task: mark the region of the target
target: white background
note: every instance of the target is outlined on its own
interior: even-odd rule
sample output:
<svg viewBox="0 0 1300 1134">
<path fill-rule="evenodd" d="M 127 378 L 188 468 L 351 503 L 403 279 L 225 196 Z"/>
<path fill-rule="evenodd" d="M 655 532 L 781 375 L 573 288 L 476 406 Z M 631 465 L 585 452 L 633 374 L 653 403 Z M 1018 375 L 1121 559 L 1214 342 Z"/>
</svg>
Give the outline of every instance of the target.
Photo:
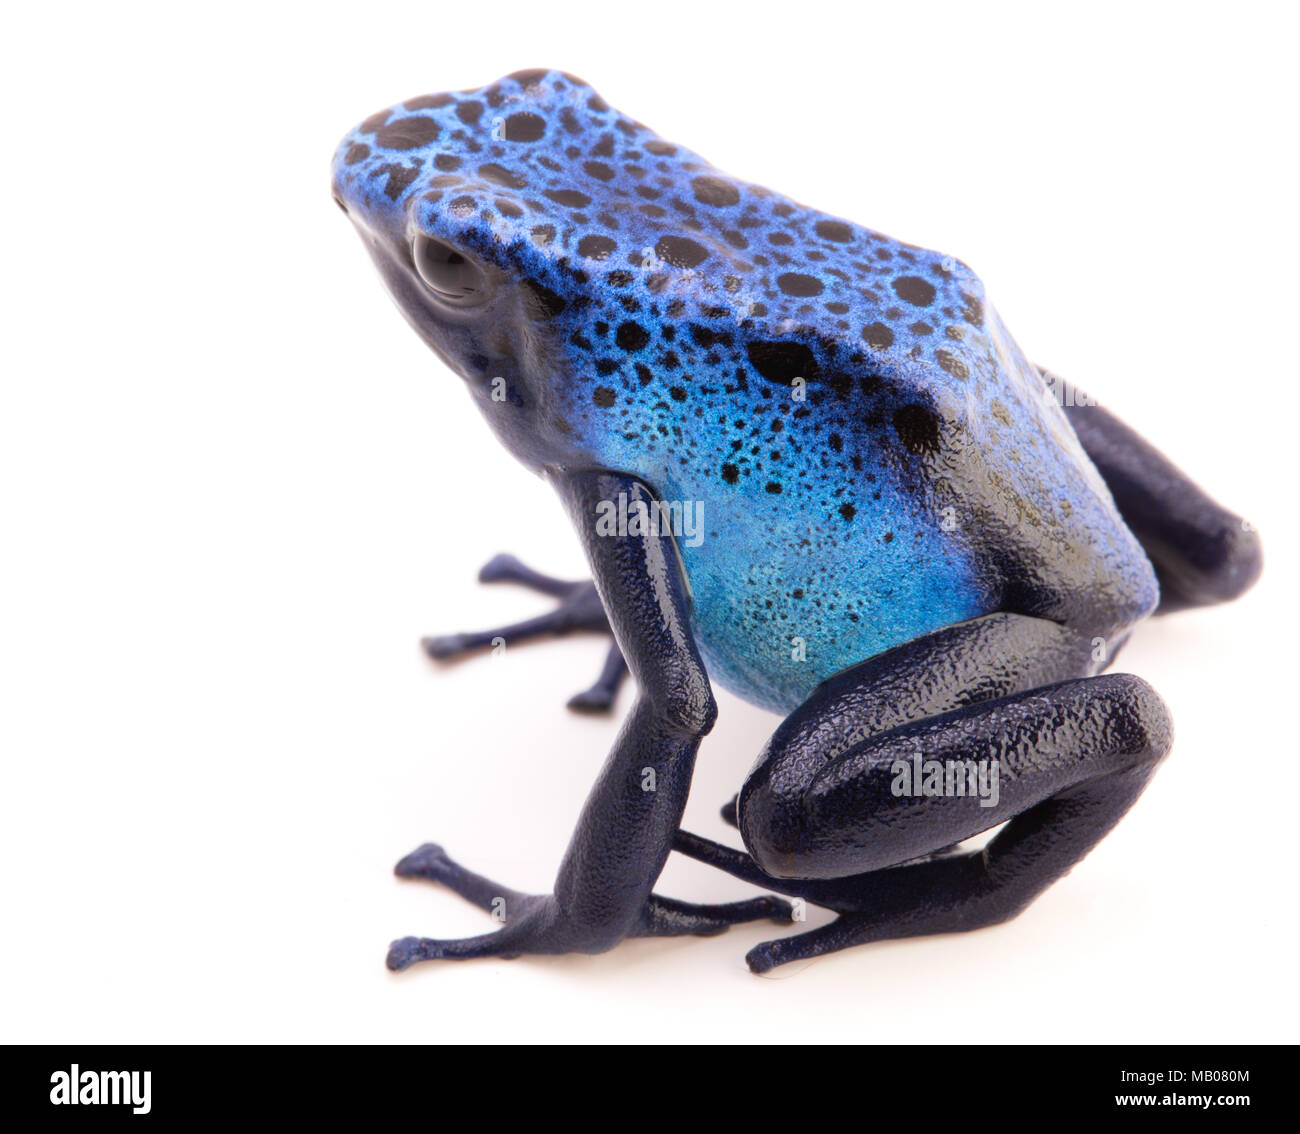
<svg viewBox="0 0 1300 1134">
<path fill-rule="evenodd" d="M 414 4 L 26 7 L 8 16 L 5 50 L 2 488 L 0 1038 L 11 1041 L 457 1041 L 488 1040 L 1233 1041 L 1295 1039 L 1296 273 L 1294 24 L 1271 6 L 1040 5 L 424 3 Z M 563 701 L 596 675 L 605 645 L 594 637 L 537 645 L 439 672 L 417 649 L 421 633 L 478 628 L 545 610 L 545 598 L 473 582 L 479 563 L 503 549 L 553 573 L 585 574 L 581 553 L 552 495 L 499 449 L 455 380 L 405 327 L 328 192 L 328 161 L 342 132 L 374 110 L 420 93 L 480 85 L 534 65 L 579 73 L 613 104 L 736 175 L 973 264 L 1026 353 L 1095 393 L 1264 533 L 1266 578 L 1244 601 L 1144 626 L 1121 660 L 1164 693 L 1179 728 L 1174 753 L 1137 807 L 1093 855 L 1014 923 L 971 935 L 869 946 L 754 978 L 742 954 L 781 928 L 749 925 L 717 938 L 630 942 L 603 956 L 425 965 L 396 977 L 382 967 L 390 937 L 478 934 L 492 923 L 452 894 L 390 877 L 396 858 L 428 838 L 507 885 L 545 891 L 617 722 L 573 717 Z M 704 743 L 686 826 L 734 842 L 718 816 L 777 720 L 722 693 L 720 725 Z M 682 898 L 739 898 L 747 887 L 673 856 L 659 889 Z"/>
</svg>

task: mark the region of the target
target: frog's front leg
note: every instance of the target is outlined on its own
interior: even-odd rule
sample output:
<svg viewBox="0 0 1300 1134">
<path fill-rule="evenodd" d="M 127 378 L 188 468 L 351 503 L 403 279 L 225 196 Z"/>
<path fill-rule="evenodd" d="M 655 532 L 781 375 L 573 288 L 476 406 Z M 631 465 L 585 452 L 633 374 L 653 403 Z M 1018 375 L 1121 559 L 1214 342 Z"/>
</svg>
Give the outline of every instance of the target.
<svg viewBox="0 0 1300 1134">
<path fill-rule="evenodd" d="M 692 935 L 712 937 L 733 925 L 748 921 L 767 920 L 788 925 L 793 917 L 790 903 L 770 895 L 728 903 L 710 904 L 690 903 L 651 893 L 637 925 L 627 935 L 635 937 Z M 432 881 L 444 885 L 509 926 L 517 919 L 545 916 L 547 896 L 525 894 L 479 875 L 452 860 L 439 845 L 425 844 L 398 862 L 395 872 L 399 877 Z M 438 959 L 469 959 L 482 956 L 514 957 L 519 954 L 509 950 L 510 935 L 503 931 L 473 938 L 445 941 L 408 937 L 391 943 L 387 964 L 394 971 L 404 970 L 416 961 Z"/>
<path fill-rule="evenodd" d="M 424 637 L 421 643 L 426 653 L 436 661 L 449 661 L 502 644 L 507 646 L 547 636 L 561 636 L 577 631 L 610 634 L 609 623 L 594 584 L 588 580 L 575 581 L 563 580 L 534 571 L 511 554 L 499 554 L 482 567 L 477 578 L 484 583 L 509 582 L 524 586 L 561 600 L 552 611 L 534 618 L 488 630 Z M 570 708 L 582 712 L 605 712 L 611 707 L 627 674 L 627 667 L 616 643 L 611 643 L 601 674 L 590 688 L 574 695 L 568 702 Z"/>
<path fill-rule="evenodd" d="M 633 477 L 590 470 L 552 475 L 583 540 L 601 600 L 638 688 L 638 697 L 588 797 L 559 870 L 553 895 L 527 895 L 506 889 L 451 862 L 438 848 L 423 848 L 399 864 L 399 874 L 435 879 L 491 910 L 499 898 L 503 927 L 492 934 L 458 941 L 406 938 L 394 943 L 388 965 L 399 970 L 419 960 L 605 951 L 627 936 L 716 932 L 735 921 L 764 917 L 788 922 L 790 907 L 771 898 L 704 908 L 661 898 L 650 893 L 672 845 L 688 795 L 698 746 L 716 719 L 716 705 L 689 626 L 685 587 L 672 537 L 658 534 L 612 535 L 597 532 L 598 505 L 624 497 L 648 507 L 653 503 L 651 491 Z"/>
</svg>

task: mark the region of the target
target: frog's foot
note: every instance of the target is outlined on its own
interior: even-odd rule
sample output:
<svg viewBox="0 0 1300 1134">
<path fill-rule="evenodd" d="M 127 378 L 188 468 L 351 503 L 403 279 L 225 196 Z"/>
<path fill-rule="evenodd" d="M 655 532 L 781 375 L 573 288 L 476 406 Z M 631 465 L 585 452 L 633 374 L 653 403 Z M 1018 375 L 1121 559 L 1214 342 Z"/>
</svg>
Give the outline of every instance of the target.
<svg viewBox="0 0 1300 1134">
<path fill-rule="evenodd" d="M 610 634 L 609 623 L 593 583 L 589 581 L 566 581 L 536 572 L 511 555 L 501 554 L 489 561 L 479 572 L 479 582 L 509 582 L 524 586 L 559 599 L 559 605 L 545 615 L 489 630 L 425 637 L 421 645 L 429 656 L 438 661 L 451 661 L 482 650 L 513 645 L 541 637 L 565 635 L 575 631 Z M 611 648 L 599 678 L 591 687 L 570 699 L 568 707 L 581 712 L 604 712 L 610 709 L 628 670 L 616 643 Z"/>
<path fill-rule="evenodd" d="M 394 869 L 398 877 L 423 879 L 443 884 L 503 923 L 500 930 L 473 938 L 445 940 L 407 937 L 391 943 L 386 966 L 398 972 L 417 962 L 438 959 L 468 959 L 491 956 L 511 959 L 525 953 L 601 952 L 618 941 L 606 941 L 584 932 L 577 925 L 566 925 L 550 895 L 528 895 L 495 882 L 456 863 L 438 844 L 426 843 L 402 859 Z M 790 903 L 773 896 L 712 905 L 689 903 L 651 893 L 640 921 L 628 936 L 713 936 L 740 922 L 767 920 L 780 924 L 791 924 L 793 917 Z"/>
</svg>

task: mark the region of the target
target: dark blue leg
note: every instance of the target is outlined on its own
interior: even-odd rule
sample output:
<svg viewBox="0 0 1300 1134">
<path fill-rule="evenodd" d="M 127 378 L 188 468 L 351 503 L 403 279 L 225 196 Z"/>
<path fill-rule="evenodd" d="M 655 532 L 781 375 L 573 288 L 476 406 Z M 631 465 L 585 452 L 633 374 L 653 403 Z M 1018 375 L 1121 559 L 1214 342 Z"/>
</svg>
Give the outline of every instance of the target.
<svg viewBox="0 0 1300 1134">
<path fill-rule="evenodd" d="M 754 971 L 870 940 L 974 929 L 1011 918 L 1080 860 L 1129 808 L 1170 746 L 1172 728 L 1160 697 L 1136 677 L 1121 675 L 1061 680 L 1050 646 L 1071 657 L 1070 632 L 1054 624 L 999 614 L 954 627 L 846 671 L 822 685 L 776 732 L 741 794 L 738 818 L 749 856 L 681 832 L 674 848 L 757 885 L 809 900 L 842 914 L 831 927 L 757 947 L 748 958 Z M 919 757 L 945 767 L 969 760 L 997 766 L 998 789 L 987 807 L 976 793 L 919 797 L 898 793 L 898 769 Z M 1008 824 L 986 848 L 976 853 L 946 853 L 954 844 L 1004 822 Z M 951 682 L 923 682 L 937 667 Z M 1043 676 L 1058 683 L 1035 688 Z"/>
<path fill-rule="evenodd" d="M 786 925 L 792 921 L 791 904 L 773 896 L 712 905 L 683 902 L 651 893 L 642 917 L 627 936 L 713 936 L 740 922 L 767 920 Z M 473 904 L 504 919 L 507 925 L 511 918 L 545 902 L 545 896 L 525 894 L 479 875 L 455 862 L 437 844 L 425 844 L 401 860 L 394 869 L 398 877 L 422 879 L 442 884 Z M 402 970 L 420 959 L 469 959 L 496 953 L 502 942 L 496 933 L 468 940 L 437 942 L 410 937 L 392 943 L 387 967 Z"/>
<path fill-rule="evenodd" d="M 396 970 L 421 960 L 608 950 L 628 935 L 669 931 L 673 925 L 694 925 L 687 932 L 702 931 L 698 908 L 651 898 L 651 891 L 670 850 L 688 794 L 698 746 L 716 718 L 716 706 L 689 627 L 685 588 L 672 539 L 654 534 L 611 536 L 597 532 L 597 506 L 622 495 L 649 508 L 653 497 L 644 485 L 627 476 L 586 470 L 553 478 L 584 542 L 601 600 L 639 690 L 637 699 L 588 797 L 557 876 L 553 895 L 520 895 L 455 866 L 441 853 L 421 850 L 406 860 L 404 871 L 451 884 L 479 904 L 504 897 L 504 925 L 494 933 L 457 942 L 409 937 L 393 944 L 388 964 Z M 749 903 L 711 911 L 719 917 L 782 915 L 781 907 Z"/>
<path fill-rule="evenodd" d="M 512 555 L 499 554 L 483 566 L 478 580 L 485 583 L 506 582 L 518 584 L 559 599 L 559 604 L 554 610 L 538 617 L 488 630 L 426 637 L 420 642 L 427 655 L 438 661 L 450 661 L 488 648 L 500 642 L 513 645 L 543 637 L 561 636 L 574 632 L 610 633 L 609 623 L 593 583 L 589 581 L 565 581 L 532 570 Z M 569 699 L 568 706 L 576 711 L 592 713 L 605 712 L 611 707 L 627 673 L 627 667 L 616 644 L 612 644 L 601 674 L 593 686 Z"/>
<path fill-rule="evenodd" d="M 1152 561 L 1162 591 L 1158 614 L 1227 601 L 1240 596 L 1254 584 L 1263 568 L 1260 537 L 1242 518 L 1223 508 L 1142 437 L 1101 406 L 1067 405 L 1064 410 L 1084 449 L 1104 479 L 1122 517 Z"/>
</svg>

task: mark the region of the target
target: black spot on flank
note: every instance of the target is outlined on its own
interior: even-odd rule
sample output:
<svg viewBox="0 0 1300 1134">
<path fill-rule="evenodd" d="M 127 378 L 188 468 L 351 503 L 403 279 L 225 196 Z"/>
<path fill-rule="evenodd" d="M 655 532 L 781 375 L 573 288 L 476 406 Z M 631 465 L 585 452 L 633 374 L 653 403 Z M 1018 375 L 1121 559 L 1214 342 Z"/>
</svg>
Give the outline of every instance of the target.
<svg viewBox="0 0 1300 1134">
<path fill-rule="evenodd" d="M 459 119 L 467 125 L 474 125 L 481 116 L 484 110 L 484 104 L 476 100 L 468 100 L 459 102 L 456 108 L 456 113 Z"/>
<path fill-rule="evenodd" d="M 638 379 L 642 385 L 649 385 L 652 380 L 652 373 L 648 367 L 641 363 L 635 363 L 635 369 Z"/>
<path fill-rule="evenodd" d="M 765 490 L 770 494 L 776 495 L 782 493 L 783 489 L 782 485 L 778 482 L 773 481 L 767 483 L 765 486 Z"/>
<path fill-rule="evenodd" d="M 849 310 L 849 305 L 841 302 L 828 302 L 826 306 L 827 311 L 836 314 L 846 314 Z"/>
<path fill-rule="evenodd" d="M 615 338 L 616 344 L 623 350 L 629 352 L 640 351 L 650 342 L 650 334 L 641 326 L 635 322 L 627 321 L 619 325 Z"/>
<path fill-rule="evenodd" d="M 712 176 L 701 176 L 693 179 L 692 183 L 695 199 L 703 204 L 715 207 L 725 207 L 737 204 L 740 199 L 739 191 L 735 185 L 721 178 Z"/>
<path fill-rule="evenodd" d="M 531 279 L 525 279 L 523 282 L 532 299 L 532 304 L 537 315 L 546 319 L 554 318 L 565 309 L 566 303 L 560 296 L 543 285 Z"/>
<path fill-rule="evenodd" d="M 670 395 L 675 401 L 682 402 L 686 400 L 687 396 L 687 392 L 685 388 L 679 385 L 675 385 L 670 388 Z"/>
<path fill-rule="evenodd" d="M 850 503 L 844 503 L 839 509 L 839 514 L 847 521 L 852 521 L 856 514 L 856 508 Z"/>
<path fill-rule="evenodd" d="M 644 148 L 649 152 L 655 155 L 667 157 L 676 154 L 676 146 L 666 142 L 658 140 L 653 140 L 645 143 Z"/>
<path fill-rule="evenodd" d="M 835 452 L 841 452 L 843 448 L 843 439 L 841 435 L 837 433 L 831 433 L 828 439 L 828 443 L 831 449 Z"/>
<path fill-rule="evenodd" d="M 406 101 L 403 105 L 405 109 L 412 111 L 441 108 L 449 104 L 452 100 L 450 95 L 446 93 L 422 96 Z"/>
<path fill-rule="evenodd" d="M 659 258 L 673 266 L 681 268 L 693 268 L 708 258 L 708 251 L 696 241 L 681 236 L 663 236 L 656 242 L 655 251 Z"/>
<path fill-rule="evenodd" d="M 515 142 L 532 142 L 541 138 L 545 132 L 546 121 L 538 115 L 526 112 L 518 112 L 507 117 L 503 125 L 502 136 L 505 140 Z"/>
<path fill-rule="evenodd" d="M 962 315 L 963 320 L 976 327 L 983 326 L 984 316 L 982 302 L 977 298 L 962 292 L 961 297 L 964 304 Z"/>
<path fill-rule="evenodd" d="M 351 165 L 363 160 L 370 155 L 370 147 L 363 143 L 355 143 L 349 147 L 344 159 L 345 164 Z"/>
<path fill-rule="evenodd" d="M 498 197 L 493 201 L 502 215 L 513 218 L 518 218 L 523 216 L 523 209 L 513 201 L 507 198 Z"/>
<path fill-rule="evenodd" d="M 725 331 L 716 331 L 710 328 L 696 324 L 690 324 L 691 339 L 698 345 L 707 349 L 716 345 L 728 345 L 732 342 L 730 333 Z"/>
<path fill-rule="evenodd" d="M 455 155 L 443 153 L 439 153 L 434 159 L 434 166 L 441 171 L 446 172 L 454 171 L 460 167 L 461 163 L 461 159 Z"/>
<path fill-rule="evenodd" d="M 457 197 L 452 200 L 449 205 L 450 210 L 459 216 L 468 216 L 473 214 L 477 208 L 477 203 L 473 197 L 465 195 Z"/>
<path fill-rule="evenodd" d="M 724 463 L 721 467 L 721 476 L 725 483 L 730 484 L 736 484 L 739 478 L 739 470 L 737 466 L 731 463 Z"/>
<path fill-rule="evenodd" d="M 583 168 L 588 175 L 596 179 L 603 181 L 610 181 L 615 175 L 615 171 L 605 163 L 592 160 L 585 162 Z"/>
<path fill-rule="evenodd" d="M 936 293 L 934 286 L 927 281 L 915 276 L 902 276 L 893 281 L 893 289 L 899 298 L 915 306 L 922 307 L 930 305 L 934 300 Z"/>
<path fill-rule="evenodd" d="M 615 150 L 615 142 L 613 134 L 604 134 L 592 149 L 593 156 L 600 157 L 613 157 Z"/>
<path fill-rule="evenodd" d="M 786 294 L 798 297 L 810 297 L 820 295 L 824 289 L 822 283 L 814 277 L 802 273 L 788 272 L 779 276 L 777 280 L 778 287 Z"/>
<path fill-rule="evenodd" d="M 426 145 L 439 135 L 439 127 L 433 119 L 426 116 L 414 116 L 397 120 L 380 127 L 376 132 L 376 143 L 382 148 L 398 150 L 407 150 Z"/>
<path fill-rule="evenodd" d="M 881 322 L 873 322 L 862 329 L 862 338 L 870 345 L 878 349 L 885 349 L 892 345 L 894 340 L 894 335 L 892 330 Z"/>
<path fill-rule="evenodd" d="M 816 234 L 825 239 L 837 243 L 847 243 L 852 241 L 852 230 L 850 226 L 842 222 L 830 220 L 820 220 L 815 226 Z"/>
<path fill-rule="evenodd" d="M 893 415 L 893 425 L 901 441 L 910 452 L 922 455 L 930 455 L 939 452 L 939 422 L 937 417 L 928 407 L 913 403 L 898 408 Z"/>
<path fill-rule="evenodd" d="M 818 369 L 814 353 L 802 343 L 758 341 L 746 344 L 746 352 L 751 365 L 765 379 L 792 387 L 795 379 L 801 377 L 807 380 L 817 376 Z"/>
<path fill-rule="evenodd" d="M 363 121 L 357 131 L 363 134 L 369 134 L 374 133 L 387 122 L 391 114 L 391 109 L 386 108 L 370 116 Z"/>
<path fill-rule="evenodd" d="M 591 234 L 583 237 L 579 242 L 577 248 L 578 254 L 588 259 L 599 260 L 605 260 L 617 247 L 616 241 L 603 235 Z"/>
<path fill-rule="evenodd" d="M 885 532 L 882 537 L 882 541 L 885 543 L 893 542 L 894 534 L 892 531 Z"/>
<path fill-rule="evenodd" d="M 526 179 L 516 174 L 496 163 L 486 163 L 478 167 L 478 172 L 481 177 L 493 183 L 504 187 L 517 189 L 525 187 L 527 183 Z"/>
<path fill-rule="evenodd" d="M 588 108 L 597 113 L 604 113 L 610 109 L 609 105 L 600 95 L 593 93 L 587 103 Z"/>
<path fill-rule="evenodd" d="M 593 392 L 592 397 L 593 403 L 598 407 L 604 409 L 612 407 L 616 400 L 616 392 L 612 389 L 606 386 L 597 386 Z"/>
<path fill-rule="evenodd" d="M 581 208 L 590 204 L 591 198 L 575 190 L 549 190 L 545 192 L 545 196 L 559 204 L 573 208 Z"/>
<path fill-rule="evenodd" d="M 946 372 L 962 380 L 969 378 L 969 367 L 959 358 L 944 349 L 935 350 L 935 358 L 941 368 Z"/>
</svg>

